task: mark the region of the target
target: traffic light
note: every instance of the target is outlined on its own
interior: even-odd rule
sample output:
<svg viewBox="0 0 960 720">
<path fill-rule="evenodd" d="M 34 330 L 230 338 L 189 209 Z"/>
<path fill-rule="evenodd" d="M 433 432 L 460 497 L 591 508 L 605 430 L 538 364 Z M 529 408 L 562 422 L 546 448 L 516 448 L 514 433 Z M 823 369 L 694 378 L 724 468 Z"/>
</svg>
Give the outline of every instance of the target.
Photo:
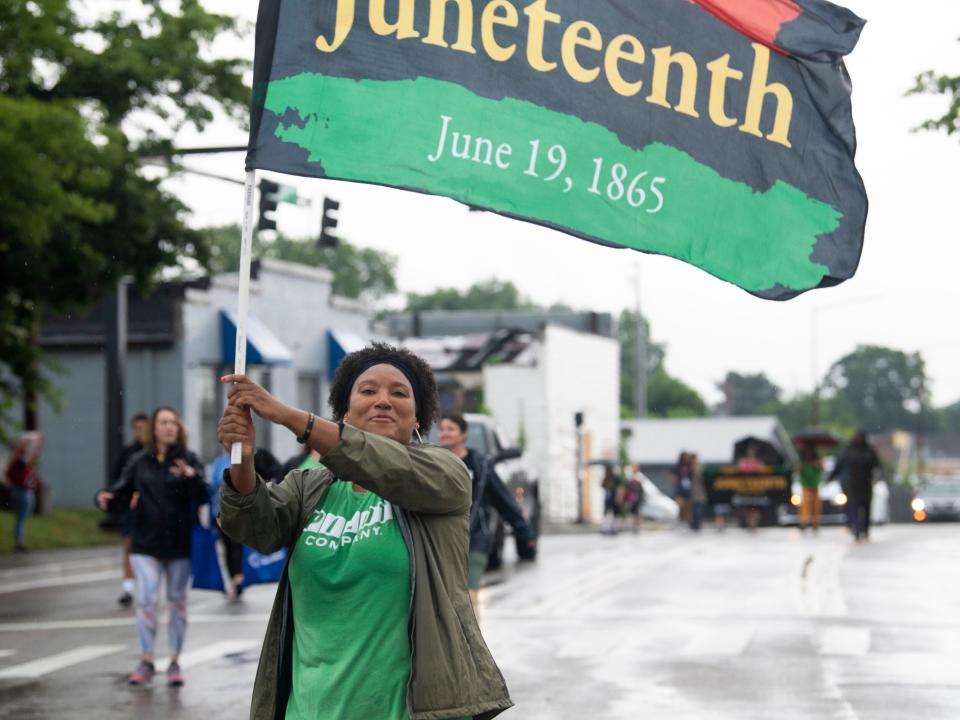
<svg viewBox="0 0 960 720">
<path fill-rule="evenodd" d="M 262 178 L 259 182 L 259 213 L 257 227 L 257 231 L 266 230 L 276 230 L 277 226 L 275 213 L 278 205 L 278 193 L 280 188 L 279 184 Z"/>
<path fill-rule="evenodd" d="M 339 208 L 339 202 L 335 200 L 325 197 L 323 204 L 323 210 L 321 222 L 321 232 L 318 241 L 318 247 L 336 247 L 339 239 L 331 233 L 337 228 L 338 222 L 338 218 L 336 214 Z"/>
</svg>

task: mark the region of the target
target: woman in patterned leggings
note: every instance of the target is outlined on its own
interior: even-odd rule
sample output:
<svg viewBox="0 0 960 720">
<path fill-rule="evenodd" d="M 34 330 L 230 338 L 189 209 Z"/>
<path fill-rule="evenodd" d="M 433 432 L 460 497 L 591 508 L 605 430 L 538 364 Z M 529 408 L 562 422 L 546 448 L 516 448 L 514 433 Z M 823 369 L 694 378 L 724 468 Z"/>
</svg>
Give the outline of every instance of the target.
<svg viewBox="0 0 960 720">
<path fill-rule="evenodd" d="M 130 508 L 132 516 L 132 563 L 136 583 L 137 625 L 142 654 L 138 668 L 127 677 L 131 685 L 150 684 L 154 674 L 154 643 L 157 630 L 161 579 L 165 576 L 167 598 L 170 610 L 169 631 L 169 650 L 171 657 L 167 672 L 167 683 L 172 686 L 180 686 L 185 682 L 177 659 L 183 646 L 187 622 L 187 589 L 191 574 L 191 534 L 197 506 L 208 502 L 202 465 L 194 454 L 186 449 L 186 434 L 177 414 L 172 408 L 162 407 L 153 412 L 146 449 L 131 458 L 116 485 L 97 494 L 98 505 L 105 510 L 110 504 L 119 509 Z"/>
</svg>

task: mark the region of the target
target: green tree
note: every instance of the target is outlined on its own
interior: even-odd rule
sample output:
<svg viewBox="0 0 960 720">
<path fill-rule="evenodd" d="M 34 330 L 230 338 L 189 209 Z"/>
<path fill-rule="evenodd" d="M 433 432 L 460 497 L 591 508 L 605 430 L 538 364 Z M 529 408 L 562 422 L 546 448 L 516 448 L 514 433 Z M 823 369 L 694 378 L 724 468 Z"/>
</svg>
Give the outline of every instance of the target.
<svg viewBox="0 0 960 720">
<path fill-rule="evenodd" d="M 316 267 L 326 267 L 334 273 L 333 289 L 335 294 L 350 298 L 377 301 L 397 291 L 395 274 L 397 260 L 394 255 L 369 248 L 361 248 L 341 238 L 336 248 L 320 248 L 313 240 L 298 240 L 279 234 L 271 240 L 254 239 L 253 257 L 278 259 Z M 240 241 L 240 227 L 235 225 L 205 229 L 201 232 L 210 248 L 210 260 L 209 265 L 211 272 L 236 272 L 239 267 Z"/>
<path fill-rule="evenodd" d="M 960 401 L 947 406 L 941 410 L 943 428 L 948 432 L 955 433 L 960 433 Z"/>
<path fill-rule="evenodd" d="M 792 435 L 811 426 L 813 415 L 813 396 L 809 393 L 799 393 L 791 398 L 772 403 L 762 409 L 763 414 L 771 414 L 777 416 L 788 432 Z M 857 421 L 852 409 L 843 397 L 833 396 L 819 399 L 818 405 L 819 427 L 829 430 L 844 438 L 850 437 L 857 427 Z"/>
<path fill-rule="evenodd" d="M 934 94 L 946 96 L 949 103 L 946 111 L 942 116 L 928 120 L 921 125 L 922 129 L 937 131 L 943 131 L 950 135 L 957 133 L 960 128 L 960 75 L 954 75 L 940 74 L 933 70 L 929 70 L 917 76 L 914 87 L 909 91 L 914 94 Z"/>
<path fill-rule="evenodd" d="M 33 425 L 38 394 L 53 395 L 53 385 L 41 368 L 36 336 L 43 311 L 66 312 L 92 303 L 123 275 L 131 275 L 144 288 L 160 269 L 188 261 L 204 264 L 208 256 L 200 235 L 185 225 L 186 207 L 140 171 L 140 154 L 148 147 L 154 152 L 168 144 L 176 131 L 186 123 L 202 129 L 218 107 L 240 118 L 248 105 L 249 91 L 241 81 L 245 63 L 230 59 L 205 59 L 212 42 L 224 32 L 236 30 L 233 19 L 206 12 L 198 0 L 182 0 L 175 12 L 157 0 L 143 0 L 125 16 L 115 14 L 90 20 L 80 19 L 69 0 L 15 0 L 0 4 L 0 196 L 0 346 L 0 435 L 7 436 L 16 424 L 8 412 L 16 396 L 25 399 L 26 424 Z M 163 126 L 164 133 L 142 130 L 146 126 Z M 138 125 L 127 122 L 135 112 Z"/>
<path fill-rule="evenodd" d="M 647 392 L 649 415 L 656 417 L 701 417 L 708 415 L 708 408 L 702 397 L 693 389 L 680 380 L 669 375 L 661 365 L 649 378 Z"/>
<path fill-rule="evenodd" d="M 729 371 L 723 381 L 717 383 L 717 388 L 724 393 L 725 399 L 722 407 L 725 414 L 733 416 L 745 416 L 769 413 L 778 406 L 782 390 L 763 373 L 749 374 L 743 374 Z"/>
<path fill-rule="evenodd" d="M 917 414 L 922 408 L 929 408 L 930 401 L 923 360 L 919 353 L 909 354 L 880 346 L 859 346 L 856 350 L 834 363 L 824 380 L 824 395 L 826 399 L 847 406 L 858 425 L 870 432 L 879 432 L 897 429 L 911 429 L 916 426 Z"/>
<path fill-rule="evenodd" d="M 504 310 L 539 309 L 539 306 L 523 296 L 512 282 L 492 279 L 473 284 L 464 291 L 453 288 L 439 288 L 432 292 L 423 294 L 407 293 L 407 312 L 420 312 L 436 310 L 454 311 L 473 310 Z"/>
</svg>

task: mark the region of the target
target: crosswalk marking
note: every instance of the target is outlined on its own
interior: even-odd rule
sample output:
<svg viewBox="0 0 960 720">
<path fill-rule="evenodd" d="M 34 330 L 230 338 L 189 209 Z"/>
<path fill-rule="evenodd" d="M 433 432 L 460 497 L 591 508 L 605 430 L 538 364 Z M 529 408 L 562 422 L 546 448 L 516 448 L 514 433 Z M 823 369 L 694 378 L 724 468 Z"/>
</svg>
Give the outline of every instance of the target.
<svg viewBox="0 0 960 720">
<path fill-rule="evenodd" d="M 743 653 L 752 636 L 752 629 L 735 628 L 716 628 L 703 631 L 694 636 L 684 649 L 684 655 L 694 655 L 737 656 Z"/>
<path fill-rule="evenodd" d="M 865 656 L 870 649 L 871 637 L 870 630 L 865 628 L 856 628 L 835 626 L 825 628 L 820 640 L 820 652 L 825 655 Z"/>
<path fill-rule="evenodd" d="M 126 650 L 126 645 L 88 645 L 0 670 L 0 680 L 7 679 L 34 679 L 67 667 Z"/>
<path fill-rule="evenodd" d="M 101 582 L 121 578 L 121 570 L 113 569 L 72 575 L 40 578 L 11 583 L 4 583 L 0 588 L 0 594 L 6 594 L 46 588 Z"/>
<path fill-rule="evenodd" d="M 84 619 L 57 621 L 32 621 L 12 623 L 0 623 L 0 632 L 28 632 L 104 628 L 111 627 L 132 626 L 137 623 L 133 615 L 128 617 L 112 618 Z M 269 614 L 252 613 L 233 615 L 221 614 L 191 614 L 188 621 L 192 624 L 226 624 L 247 623 L 267 625 Z"/>
<path fill-rule="evenodd" d="M 238 654 L 257 647 L 261 644 L 261 640 L 229 640 L 212 644 L 200 649 L 186 652 L 179 657 L 179 664 L 184 670 L 207 661 L 225 657 L 232 654 Z M 169 665 L 169 659 L 162 659 L 155 662 L 156 672 L 166 672 Z"/>
</svg>

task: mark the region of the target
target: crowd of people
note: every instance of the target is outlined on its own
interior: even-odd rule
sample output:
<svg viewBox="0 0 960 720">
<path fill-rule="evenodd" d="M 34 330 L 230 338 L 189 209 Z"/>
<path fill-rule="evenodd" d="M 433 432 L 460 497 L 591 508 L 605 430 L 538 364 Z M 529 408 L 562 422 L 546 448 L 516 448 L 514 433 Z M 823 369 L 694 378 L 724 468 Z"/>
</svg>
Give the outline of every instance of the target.
<svg viewBox="0 0 960 720">
<path fill-rule="evenodd" d="M 604 474 L 600 484 L 604 492 L 604 517 L 600 532 L 611 536 L 615 535 L 622 529 L 628 518 L 631 518 L 631 527 L 634 534 L 639 533 L 642 528 L 642 511 L 645 499 L 645 492 L 639 465 L 629 465 L 624 473 L 618 473 L 612 464 L 604 465 Z"/>
<path fill-rule="evenodd" d="M 201 507 L 207 505 L 223 542 L 231 597 L 239 598 L 243 588 L 243 546 L 268 554 L 286 548 L 287 558 L 263 647 L 277 649 L 264 655 L 253 692 L 253 716 L 314 717 L 322 706 L 327 716 L 405 718 L 410 713 L 492 717 L 513 704 L 479 630 L 478 593 L 493 541 L 489 519 L 491 510 L 513 527 L 518 543 L 533 553 L 538 538 L 488 458 L 466 446 L 467 421 L 451 413 L 440 418 L 439 449 L 421 441 L 437 416 L 437 385 L 426 362 L 406 350 L 375 344 L 345 357 L 329 390 L 332 421 L 284 404 L 243 374 L 224 376 L 228 400 L 217 430 L 223 453 L 213 462 L 210 477 L 189 444 L 187 430 L 175 409 L 165 406 L 131 418 L 132 441 L 115 460 L 109 485 L 95 495 L 98 507 L 116 513 L 123 540 L 121 606 L 135 605 L 141 659 L 127 678 L 131 685 L 148 685 L 156 674 L 155 650 L 162 585 L 169 609 L 167 684 L 177 687 L 185 682 L 179 659 L 186 637 L 192 534 Z M 840 455 L 830 477 L 844 477 L 852 530 L 857 540 L 867 539 L 873 475 L 880 462 L 861 432 Z M 641 530 L 646 480 L 637 464 L 619 471 L 613 463 L 604 465 L 604 533 L 615 534 L 628 522 L 634 533 Z M 43 440 L 39 433 L 23 437 L 7 462 L 6 477 L 15 494 L 17 548 L 24 547 L 24 527 L 40 483 L 37 467 Z M 696 453 L 682 452 L 673 470 L 679 523 L 700 531 L 709 499 L 703 467 Z M 801 447 L 798 473 L 802 489 L 800 528 L 816 528 L 820 525 L 819 490 L 824 468 L 815 447 Z M 256 444 L 253 414 L 292 432 L 303 449 L 284 464 Z M 735 463 L 742 473 L 761 473 L 767 468 L 752 446 Z M 755 530 L 761 508 L 740 502 L 744 526 Z M 713 501 L 712 510 L 720 529 L 731 512 L 729 503 Z M 237 442 L 242 448 L 240 465 L 231 464 L 230 449 Z M 313 612 L 318 597 L 323 597 L 324 613 Z"/>
<path fill-rule="evenodd" d="M 879 456 L 869 444 L 863 431 L 857 431 L 847 446 L 837 455 L 830 474 L 826 477 L 818 441 L 797 440 L 799 459 L 795 466 L 761 458 L 756 444 L 745 443 L 742 452 L 731 466 L 738 473 L 746 476 L 785 472 L 799 481 L 800 491 L 794 501 L 798 506 L 798 525 L 801 531 L 819 531 L 822 515 L 821 486 L 825 480 L 838 480 L 845 499 L 846 524 L 857 542 L 869 539 L 871 505 L 876 471 L 880 468 Z M 696 452 L 682 451 L 669 472 L 672 477 L 672 496 L 677 508 L 676 526 L 699 532 L 707 515 L 712 514 L 715 527 L 724 531 L 732 517 L 749 532 L 757 531 L 764 514 L 771 506 L 769 497 L 761 493 L 753 494 L 741 492 L 710 490 L 701 461 Z M 613 536 L 625 527 L 627 517 L 632 517 L 634 533 L 642 527 L 644 492 L 639 464 L 626 465 L 620 472 L 614 463 L 605 463 L 601 484 L 604 494 L 604 515 L 600 533 Z"/>
<path fill-rule="evenodd" d="M 120 606 L 135 606 L 140 659 L 126 680 L 132 685 L 150 685 L 154 680 L 161 594 L 169 607 L 167 684 L 176 688 L 186 682 L 179 660 L 185 644 L 192 533 L 205 505 L 223 544 L 228 595 L 239 599 L 244 585 L 243 546 L 266 554 L 285 547 L 288 555 L 277 596 L 285 599 L 271 615 L 264 646 L 282 647 L 284 656 L 258 670 L 252 706 L 265 716 L 314 717 L 321 706 L 338 717 L 406 718 L 408 711 L 458 713 L 455 717 L 493 716 L 512 704 L 480 632 L 477 596 L 493 540 L 490 524 L 491 511 L 513 527 L 517 540 L 533 553 L 538 539 L 489 458 L 465 446 L 467 422 L 459 415 L 442 416 L 439 449 L 421 442 L 437 411 L 436 384 L 427 364 L 407 351 L 376 344 L 345 358 L 329 392 L 333 420 L 285 405 L 244 375 L 225 376 L 229 398 L 217 431 L 223 450 L 207 470 L 190 448 L 187 429 L 176 410 L 165 406 L 131 419 L 132 442 L 116 457 L 107 486 L 95 495 L 95 505 L 112 514 L 123 538 Z M 256 444 L 252 414 L 293 431 L 303 450 L 283 464 Z M 27 487 L 43 441 L 21 447 L 10 460 L 7 476 L 20 472 Z M 238 441 L 243 447 L 241 465 L 231 465 L 229 450 Z M 468 683 L 456 669 L 466 665 L 477 670 Z M 322 595 L 325 613 L 310 610 Z M 322 668 L 337 667 L 336 682 Z"/>
</svg>

